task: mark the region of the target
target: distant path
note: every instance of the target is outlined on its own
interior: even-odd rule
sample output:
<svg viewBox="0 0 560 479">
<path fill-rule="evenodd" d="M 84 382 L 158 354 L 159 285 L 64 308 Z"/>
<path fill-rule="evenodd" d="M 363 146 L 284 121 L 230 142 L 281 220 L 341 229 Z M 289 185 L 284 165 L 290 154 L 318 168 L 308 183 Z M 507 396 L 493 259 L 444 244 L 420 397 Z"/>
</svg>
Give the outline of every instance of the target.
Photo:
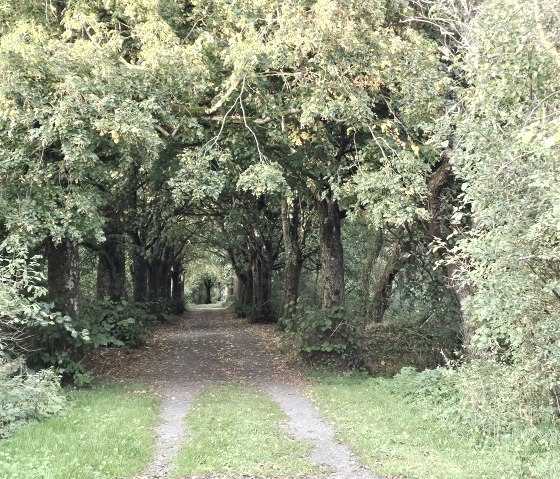
<svg viewBox="0 0 560 479">
<path fill-rule="evenodd" d="M 288 362 L 280 353 L 273 325 L 255 325 L 237 317 L 227 310 L 205 305 L 185 314 L 182 320 L 162 325 L 146 346 L 134 351 L 106 350 L 96 360 L 94 368 L 96 374 L 118 380 L 141 379 L 150 383 L 162 400 L 161 422 L 156 431 L 157 442 L 154 460 L 141 478 L 169 478 L 170 467 L 184 440 L 185 428 L 184 421 L 197 395 L 205 386 L 227 382 L 245 382 L 269 393 L 290 418 L 285 430 L 297 440 L 308 442 L 313 450 L 311 460 L 324 467 L 328 478 L 336 479 L 376 479 L 371 474 L 358 466 L 348 448 L 334 441 L 334 432 L 322 419 L 312 403 L 302 391 L 304 380 L 298 368 Z"/>
</svg>

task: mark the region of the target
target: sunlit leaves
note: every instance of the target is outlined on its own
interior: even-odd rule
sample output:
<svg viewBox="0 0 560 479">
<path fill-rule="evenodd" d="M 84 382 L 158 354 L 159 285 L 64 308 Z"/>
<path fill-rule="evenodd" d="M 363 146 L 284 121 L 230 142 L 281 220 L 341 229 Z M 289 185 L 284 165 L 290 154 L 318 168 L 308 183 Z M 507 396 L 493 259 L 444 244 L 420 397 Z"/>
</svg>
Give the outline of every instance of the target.
<svg viewBox="0 0 560 479">
<path fill-rule="evenodd" d="M 236 186 L 243 191 L 250 191 L 257 196 L 267 193 L 276 193 L 285 196 L 291 196 L 291 191 L 284 177 L 280 166 L 277 162 L 271 163 L 263 163 L 253 164 L 240 175 Z"/>
<path fill-rule="evenodd" d="M 560 254 L 558 242 L 558 221 L 555 208 L 560 198 L 558 183 L 559 166 L 558 117 L 560 106 L 557 49 L 550 49 L 550 39 L 559 36 L 557 12 L 560 8 L 559 2 L 492 0 L 484 3 L 466 32 L 461 64 L 471 85 L 460 92 L 464 111 L 456 117 L 458 143 L 453 159 L 454 172 L 464 181 L 464 211 L 472 215 L 472 229 L 457 246 L 456 253 L 462 264 L 459 278 L 474 288 L 474 293 L 465 304 L 470 327 L 474 330 L 473 346 L 480 352 L 513 365 L 527 377 L 527 387 L 542 391 L 543 396 L 557 389 L 560 383 L 556 368 L 560 352 L 557 342 L 560 312 L 557 291 Z"/>
</svg>

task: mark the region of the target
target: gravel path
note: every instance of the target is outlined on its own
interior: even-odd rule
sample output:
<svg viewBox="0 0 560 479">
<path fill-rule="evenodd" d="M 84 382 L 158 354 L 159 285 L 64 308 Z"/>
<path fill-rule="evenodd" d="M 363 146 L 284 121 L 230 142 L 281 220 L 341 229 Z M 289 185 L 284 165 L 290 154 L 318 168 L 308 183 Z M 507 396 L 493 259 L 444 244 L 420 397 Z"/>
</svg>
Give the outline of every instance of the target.
<svg viewBox="0 0 560 479">
<path fill-rule="evenodd" d="M 310 459 L 325 468 L 328 479 L 376 479 L 370 473 L 359 467 L 347 447 L 335 441 L 333 429 L 323 421 L 313 404 L 303 393 L 304 378 L 297 367 L 280 354 L 273 325 L 253 325 L 224 309 L 213 307 L 200 307 L 194 311 L 187 313 L 181 321 L 164 324 L 145 347 L 129 352 L 108 349 L 96 357 L 92 366 L 97 375 L 119 381 L 139 379 L 149 382 L 162 401 L 161 422 L 156 430 L 156 451 L 153 462 L 141 477 L 147 479 L 170 477 L 170 467 L 186 437 L 184 420 L 200 391 L 206 386 L 229 382 L 244 382 L 268 392 L 288 416 L 286 432 L 296 439 L 310 444 L 313 452 Z"/>
<path fill-rule="evenodd" d="M 322 419 L 314 405 L 302 392 L 300 388 L 284 383 L 272 383 L 264 386 L 265 390 L 270 393 L 286 414 L 289 419 L 286 429 L 295 439 L 309 443 L 312 447 L 311 460 L 331 471 L 327 478 L 332 479 L 376 479 L 371 473 L 358 465 L 353 455 L 347 446 L 336 441 L 334 430 Z"/>
</svg>

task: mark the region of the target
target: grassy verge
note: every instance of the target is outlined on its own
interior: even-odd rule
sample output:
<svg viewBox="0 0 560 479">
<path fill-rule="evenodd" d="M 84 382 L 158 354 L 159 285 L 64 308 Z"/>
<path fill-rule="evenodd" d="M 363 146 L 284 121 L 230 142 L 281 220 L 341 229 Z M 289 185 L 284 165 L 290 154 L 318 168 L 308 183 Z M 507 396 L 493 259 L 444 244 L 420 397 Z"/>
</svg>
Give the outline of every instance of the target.
<svg viewBox="0 0 560 479">
<path fill-rule="evenodd" d="M 177 459 L 174 475 L 179 476 L 196 476 L 210 474 L 247 475 L 263 477 L 279 476 L 294 477 L 317 472 L 316 467 L 306 460 L 308 446 L 289 439 L 281 432 L 280 425 L 285 419 L 284 414 L 274 402 L 264 393 L 237 385 L 217 386 L 202 393 L 187 419 L 190 438 Z"/>
<path fill-rule="evenodd" d="M 100 387 L 89 390 L 69 392 L 68 408 L 62 414 L 39 423 L 24 426 L 8 439 L 0 442 L 0 478 L 5 479 L 110 479 L 130 477 L 143 470 L 148 464 L 153 443 L 152 430 L 158 416 L 157 402 L 139 388 Z"/>
<path fill-rule="evenodd" d="M 556 479 L 560 476 L 560 454 L 552 452 L 539 452 L 535 444 L 506 443 L 483 445 L 457 433 L 456 429 L 426 414 L 397 395 L 390 388 L 390 379 L 372 378 L 345 379 L 341 378 L 324 378 L 312 388 L 313 398 L 323 415 L 335 426 L 341 437 L 358 455 L 362 463 L 379 475 L 401 476 L 410 479 L 519 479 L 523 478 Z"/>
</svg>

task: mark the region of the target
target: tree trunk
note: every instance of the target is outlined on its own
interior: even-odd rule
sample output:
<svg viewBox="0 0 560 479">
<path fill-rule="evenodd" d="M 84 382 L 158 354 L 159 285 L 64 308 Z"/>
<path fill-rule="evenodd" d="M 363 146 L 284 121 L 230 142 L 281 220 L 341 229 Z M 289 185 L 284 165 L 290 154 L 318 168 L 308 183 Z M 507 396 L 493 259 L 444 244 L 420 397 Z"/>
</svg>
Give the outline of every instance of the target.
<svg viewBox="0 0 560 479">
<path fill-rule="evenodd" d="M 234 284 L 234 298 L 238 304 L 244 306 L 248 306 L 252 304 L 253 296 L 253 277 L 251 271 L 248 271 L 244 273 L 237 273 L 235 277 Z"/>
<path fill-rule="evenodd" d="M 252 260 L 252 268 L 253 290 L 252 302 L 254 309 L 254 313 L 252 319 L 255 322 L 269 322 L 275 320 L 272 305 L 272 269 L 270 263 L 263 252 L 259 252 Z"/>
<path fill-rule="evenodd" d="M 282 203 L 282 216 L 283 236 L 285 252 L 284 284 L 283 291 L 282 317 L 287 318 L 292 314 L 298 299 L 299 293 L 299 285 L 303 263 L 302 256 L 302 246 L 299 233 L 300 223 L 300 205 L 299 198 L 296 197 L 291 204 L 285 198 Z"/>
<path fill-rule="evenodd" d="M 48 267 L 48 289 L 50 299 L 54 302 L 56 309 L 60 311 L 74 319 L 79 318 L 80 306 L 79 302 L 80 284 L 79 253 L 78 247 L 71 239 L 64 239 L 60 242 L 55 244 L 51 238 L 48 238 L 46 246 L 46 251 Z"/>
<path fill-rule="evenodd" d="M 139 252 L 135 252 L 133 258 L 133 290 L 134 300 L 140 302 L 146 301 L 148 298 L 148 272 L 149 266 L 147 260 Z"/>
<path fill-rule="evenodd" d="M 160 268 L 158 276 L 159 288 L 159 298 L 166 300 L 171 300 L 171 272 L 167 261 L 162 261 L 160 264 Z"/>
<path fill-rule="evenodd" d="M 174 262 L 173 259 L 173 253 L 169 248 L 165 248 L 164 253 L 164 257 L 161 263 L 161 267 L 159 275 L 160 287 L 160 296 L 166 300 L 172 300 L 171 292 L 172 294 L 172 271 Z"/>
<path fill-rule="evenodd" d="M 446 238 L 450 232 L 445 231 L 443 219 L 445 208 L 443 202 L 442 193 L 446 185 L 448 185 L 453 178 L 453 174 L 450 163 L 450 150 L 443 152 L 443 161 L 435 171 L 427 178 L 428 194 L 428 207 L 430 215 L 430 221 L 428 228 L 430 234 L 434 240 L 442 243 L 449 247 Z M 446 263 L 445 271 L 447 278 L 447 285 L 453 292 L 460 310 L 462 318 L 463 332 L 463 342 L 468 344 L 475 330 L 469 325 L 464 316 L 462 304 L 464 299 L 474 293 L 473 286 L 457 280 L 457 272 L 459 268 L 457 264 L 445 257 L 445 248 L 436 252 L 438 259 L 444 258 Z"/>
<path fill-rule="evenodd" d="M 324 310 L 336 309 L 344 306 L 345 283 L 344 276 L 343 249 L 341 238 L 341 216 L 339 206 L 337 200 L 333 199 L 332 190 L 324 198 L 320 197 L 317 198 L 317 210 L 320 228 L 321 260 L 325 283 L 324 284 L 322 306 Z"/>
<path fill-rule="evenodd" d="M 125 260 L 125 252 L 121 234 L 112 234 L 110 233 L 101 247 L 98 257 L 97 278 L 97 299 L 101 300 L 105 299 L 109 299 L 113 301 L 121 301 L 125 296 L 126 267 Z"/>
<path fill-rule="evenodd" d="M 402 239 L 400 231 L 393 243 L 387 262 L 380 276 L 377 280 L 374 289 L 373 302 L 373 321 L 379 323 L 383 321 L 384 315 L 389 306 L 389 301 L 392 293 L 394 281 L 399 271 L 400 267 L 399 263 Z"/>
<path fill-rule="evenodd" d="M 362 291 L 363 305 L 362 307 L 364 315 L 367 317 L 371 314 L 370 287 L 371 278 L 373 270 L 379 259 L 383 247 L 384 239 L 383 231 L 379 229 L 375 232 L 375 237 L 369 254 L 362 269 L 360 277 L 360 283 Z"/>
<path fill-rule="evenodd" d="M 184 310 L 184 285 L 182 279 L 182 269 L 178 262 L 176 262 L 173 267 L 172 276 L 172 294 L 173 308 L 176 313 L 182 313 Z"/>
<path fill-rule="evenodd" d="M 241 302 L 241 298 L 243 285 L 243 281 L 238 274 L 235 274 L 233 278 L 232 292 L 232 296 L 234 301 L 240 304 Z"/>
<path fill-rule="evenodd" d="M 161 265 L 161 261 L 159 257 L 153 256 L 149 264 L 148 273 L 148 296 L 151 301 L 155 301 L 159 299 L 161 295 L 161 285 L 160 278 L 162 266 Z"/>
<path fill-rule="evenodd" d="M 206 293 L 206 294 L 205 304 L 211 304 L 212 302 L 211 296 L 211 292 L 213 285 L 213 283 L 211 279 L 205 279 L 204 281 L 204 285 Z"/>
</svg>

